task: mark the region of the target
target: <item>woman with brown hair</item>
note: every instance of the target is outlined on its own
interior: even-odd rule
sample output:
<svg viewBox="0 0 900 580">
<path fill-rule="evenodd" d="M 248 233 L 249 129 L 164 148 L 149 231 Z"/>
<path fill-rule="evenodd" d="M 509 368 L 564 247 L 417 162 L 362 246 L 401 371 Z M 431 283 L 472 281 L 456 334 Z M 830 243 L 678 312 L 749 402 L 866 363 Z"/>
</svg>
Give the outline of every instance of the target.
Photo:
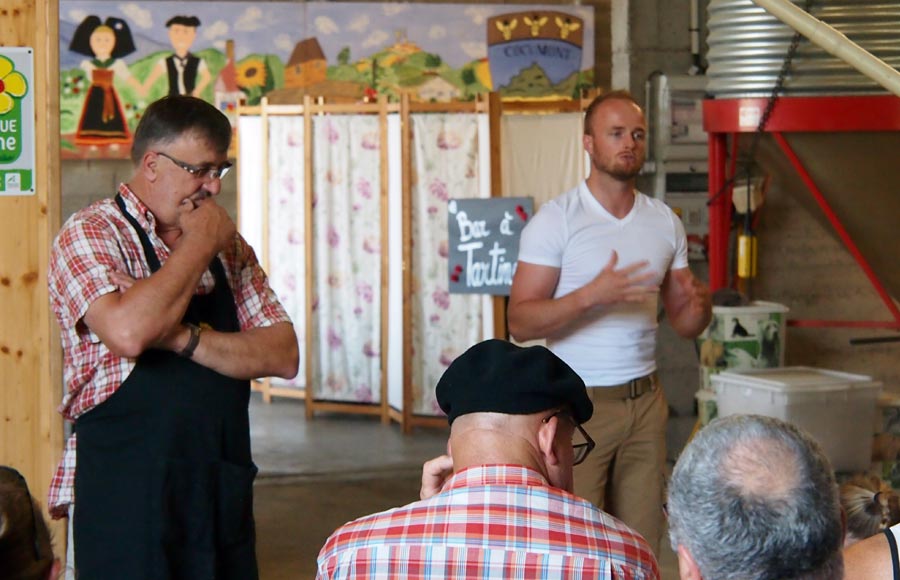
<svg viewBox="0 0 900 580">
<path fill-rule="evenodd" d="M 845 538 L 845 548 L 861 540 L 871 537 L 900 522 L 900 501 L 891 488 L 876 476 L 857 475 L 841 485 L 840 492 L 841 502 L 847 518 L 847 532 Z"/>
</svg>

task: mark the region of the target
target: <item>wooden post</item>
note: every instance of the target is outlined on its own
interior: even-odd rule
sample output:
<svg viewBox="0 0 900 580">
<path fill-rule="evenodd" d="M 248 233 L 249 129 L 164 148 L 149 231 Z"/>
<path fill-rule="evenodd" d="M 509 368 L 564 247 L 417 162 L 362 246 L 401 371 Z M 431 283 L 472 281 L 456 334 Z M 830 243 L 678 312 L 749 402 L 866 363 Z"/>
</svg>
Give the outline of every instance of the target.
<svg viewBox="0 0 900 580">
<path fill-rule="evenodd" d="M 412 371 L 411 362 L 414 355 L 412 345 L 412 248 L 412 211 L 411 207 L 412 183 L 412 132 L 409 94 L 403 93 L 401 97 L 400 110 L 401 134 L 402 200 L 402 242 L 403 252 L 402 259 L 403 281 L 403 360 L 402 419 L 401 423 L 402 431 L 407 435 L 411 430 L 412 406 L 414 398 L 412 391 Z"/>
<path fill-rule="evenodd" d="M 0 10 L 0 47 L 32 47 L 34 68 L 28 89 L 34 99 L 35 119 L 22 119 L 25 131 L 34 123 L 35 162 L 34 175 L 35 195 L 0 197 L 0 322 L 0 421 L 0 464 L 13 466 L 25 476 L 33 496 L 46 508 L 46 493 L 63 446 L 62 421 L 56 410 L 62 395 L 61 358 L 58 327 L 49 307 L 47 280 L 49 247 L 60 225 L 59 102 L 59 67 L 58 0 L 3 0 Z M 53 525 L 57 555 L 65 554 L 65 524 Z"/>
<path fill-rule="evenodd" d="M 313 382 L 312 362 L 315 351 L 313 344 L 315 339 L 313 331 L 313 307 L 315 287 L 313 282 L 314 262 L 313 202 L 314 196 L 313 165 L 314 161 L 313 150 L 314 140 L 312 118 L 312 98 L 307 94 L 303 99 L 304 139 L 304 207 L 305 263 L 306 275 L 305 279 L 306 289 L 306 318 L 305 323 L 306 331 L 305 350 L 306 354 L 305 375 L 305 415 L 308 421 L 313 418 L 315 392 Z"/>
<path fill-rule="evenodd" d="M 269 133 L 268 98 L 264 96 L 261 100 L 262 152 L 262 181 L 261 185 L 262 197 L 261 219 L 262 223 L 261 234 L 261 266 L 266 273 L 270 272 L 270 255 L 269 226 L 270 215 L 269 200 L 269 184 L 270 180 L 269 161 Z M 270 404 L 272 399 L 271 390 L 271 377 L 264 377 L 261 381 L 260 388 L 263 400 L 266 404 Z M 233 59 L 233 54 L 228 56 Z M 231 50 L 233 51 L 233 44 Z"/>
<path fill-rule="evenodd" d="M 488 98 L 488 108 L 490 141 L 491 197 L 503 197 L 502 180 L 502 152 L 501 133 L 502 101 L 498 92 L 490 92 Z M 493 319 L 494 337 L 506 340 L 508 336 L 508 328 L 506 318 L 507 296 L 494 296 L 492 300 L 493 304 Z"/>
<path fill-rule="evenodd" d="M 390 313 L 389 302 L 389 271 L 390 267 L 389 254 L 389 179 L 387 98 L 382 94 L 378 99 L 379 137 L 380 166 L 381 258 L 381 305 L 380 362 L 381 366 L 380 397 L 381 420 L 382 424 L 390 424 L 388 393 L 388 381 L 389 351 L 388 346 Z"/>
</svg>

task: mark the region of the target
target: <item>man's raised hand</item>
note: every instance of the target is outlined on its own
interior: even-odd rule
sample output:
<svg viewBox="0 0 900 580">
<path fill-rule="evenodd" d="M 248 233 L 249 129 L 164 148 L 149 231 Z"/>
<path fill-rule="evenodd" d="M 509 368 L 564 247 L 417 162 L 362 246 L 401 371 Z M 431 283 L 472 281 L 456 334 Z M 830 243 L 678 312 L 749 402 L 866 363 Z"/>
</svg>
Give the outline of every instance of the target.
<svg viewBox="0 0 900 580">
<path fill-rule="evenodd" d="M 616 270 L 618 262 L 618 254 L 614 249 L 611 257 L 599 274 L 587 285 L 591 297 L 594 303 L 600 305 L 609 305 L 623 302 L 632 303 L 639 303 L 647 301 L 659 291 L 659 286 L 648 284 L 655 278 L 655 272 L 645 270 L 649 267 L 649 261 L 642 260 Z"/>
</svg>

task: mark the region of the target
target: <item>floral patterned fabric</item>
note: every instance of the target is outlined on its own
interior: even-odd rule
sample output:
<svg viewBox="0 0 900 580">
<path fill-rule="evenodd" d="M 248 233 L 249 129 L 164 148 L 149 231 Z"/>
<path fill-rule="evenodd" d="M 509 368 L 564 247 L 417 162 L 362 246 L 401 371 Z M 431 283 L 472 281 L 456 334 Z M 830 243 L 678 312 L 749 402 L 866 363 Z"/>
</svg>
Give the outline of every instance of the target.
<svg viewBox="0 0 900 580">
<path fill-rule="evenodd" d="M 469 294 L 448 294 L 448 222 L 447 201 L 452 198 L 479 198 L 478 119 L 475 114 L 411 114 L 413 133 L 412 237 L 413 241 L 412 272 L 413 276 L 412 311 L 412 357 L 413 413 L 421 415 L 443 415 L 435 399 L 434 388 L 446 368 L 459 355 L 482 338 L 482 296 Z"/>
<path fill-rule="evenodd" d="M 313 231 L 315 262 L 313 269 L 314 290 L 312 327 L 313 353 L 310 363 L 312 372 L 312 394 L 315 399 L 347 402 L 378 403 L 381 398 L 381 201 L 381 171 L 379 119 L 370 115 L 326 115 L 314 117 L 314 172 Z"/>
<path fill-rule="evenodd" d="M 295 378 L 289 380 L 273 377 L 270 382 L 277 385 L 301 387 L 305 386 L 306 364 L 305 358 L 306 316 L 306 278 L 304 220 L 305 209 L 304 152 L 304 130 L 302 117 L 270 117 L 269 122 L 269 181 L 268 185 L 269 207 L 268 215 L 269 237 L 268 273 L 271 286 L 291 318 L 298 339 L 300 356 L 299 372 Z"/>
</svg>

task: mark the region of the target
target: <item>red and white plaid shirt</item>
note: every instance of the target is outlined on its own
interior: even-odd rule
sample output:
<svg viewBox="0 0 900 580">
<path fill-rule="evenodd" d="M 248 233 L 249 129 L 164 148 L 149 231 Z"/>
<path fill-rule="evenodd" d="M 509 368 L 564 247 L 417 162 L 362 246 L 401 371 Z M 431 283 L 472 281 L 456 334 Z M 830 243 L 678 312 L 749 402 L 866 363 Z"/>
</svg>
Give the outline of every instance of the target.
<svg viewBox="0 0 900 580">
<path fill-rule="evenodd" d="M 552 486 L 536 471 L 517 465 L 488 465 L 463 469 L 450 478 L 440 493 L 428 499 L 359 519 L 344 525 L 333 533 L 319 553 L 317 579 L 392 579 L 502 578 L 535 579 L 541 578 L 659 580 L 658 566 L 649 546 L 642 537 L 618 520 L 582 499 Z"/>
<path fill-rule="evenodd" d="M 59 412 L 71 421 L 108 399 L 134 369 L 136 359 L 115 356 L 81 320 L 91 304 L 99 297 L 119 289 L 110 279 L 110 273 L 117 270 L 140 280 L 151 275 L 139 237 L 112 199 L 104 199 L 74 214 L 61 229 L 51 250 L 48 280 L 51 306 L 61 329 L 61 340 L 64 357 L 64 379 L 66 390 Z M 241 329 L 263 327 L 290 320 L 268 283 L 252 249 L 239 234 L 233 246 L 219 254 L 237 305 L 238 318 Z M 73 500 L 76 438 L 74 434 L 67 442 L 63 457 L 52 480 L 48 496 L 48 508 L 55 517 L 62 517 Z M 118 186 L 127 209 L 147 234 L 161 264 L 169 257 L 170 250 L 155 233 L 156 219 L 126 184 Z M 201 278 L 197 294 L 209 294 L 214 286 L 214 276 L 208 269 Z"/>
</svg>

